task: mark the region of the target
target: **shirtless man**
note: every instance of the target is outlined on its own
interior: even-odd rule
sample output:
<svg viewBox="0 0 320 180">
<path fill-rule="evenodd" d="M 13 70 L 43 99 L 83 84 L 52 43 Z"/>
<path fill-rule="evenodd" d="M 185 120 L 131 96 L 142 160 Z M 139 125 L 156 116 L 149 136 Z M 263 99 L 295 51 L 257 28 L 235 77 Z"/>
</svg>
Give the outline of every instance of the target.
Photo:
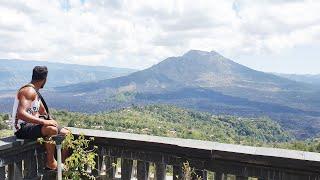
<svg viewBox="0 0 320 180">
<path fill-rule="evenodd" d="M 46 110 L 40 98 L 36 92 L 43 88 L 46 82 L 48 72 L 47 67 L 43 66 L 37 66 L 33 68 L 32 80 L 29 85 L 24 86 L 19 90 L 15 99 L 13 110 L 12 117 L 13 124 L 16 137 L 20 139 L 36 139 L 41 137 L 46 138 L 50 137 L 59 133 L 64 135 L 70 132 L 68 129 L 59 127 L 57 121 L 53 119 L 48 120 L 38 117 L 41 115 L 47 115 Z M 57 162 L 54 157 L 55 149 L 55 144 L 45 143 L 44 145 L 46 150 L 47 160 L 46 164 L 47 168 L 54 170 L 57 169 Z"/>
</svg>

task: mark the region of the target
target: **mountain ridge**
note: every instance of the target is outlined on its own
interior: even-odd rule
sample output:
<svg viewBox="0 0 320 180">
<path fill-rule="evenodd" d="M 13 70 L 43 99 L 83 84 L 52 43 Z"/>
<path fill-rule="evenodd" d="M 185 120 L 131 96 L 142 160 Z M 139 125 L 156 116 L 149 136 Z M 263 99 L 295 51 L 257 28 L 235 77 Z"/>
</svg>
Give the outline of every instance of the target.
<svg viewBox="0 0 320 180">
<path fill-rule="evenodd" d="M 215 51 L 208 52 L 196 50 L 191 50 L 181 56 L 175 57 L 170 57 L 147 69 L 135 72 L 126 76 L 94 82 L 84 83 L 56 88 L 57 91 L 68 92 L 88 92 L 111 88 L 116 90 L 130 85 L 132 91 L 143 92 L 159 92 L 171 89 L 177 89 L 185 87 L 199 87 L 210 88 L 217 91 L 220 91 L 227 95 L 243 97 L 252 100 L 264 102 L 268 102 L 287 103 L 287 99 L 292 100 L 289 106 L 296 107 L 300 106 L 300 99 L 293 97 L 287 98 L 285 94 L 290 93 L 294 94 L 307 89 L 311 89 L 310 93 L 315 93 L 319 91 L 317 88 L 306 83 L 297 82 L 286 78 L 263 72 L 257 71 L 237 63 L 224 57 Z M 304 109 L 310 108 L 310 105 Z"/>
<path fill-rule="evenodd" d="M 51 88 L 57 86 L 72 84 L 88 81 L 94 81 L 116 77 L 129 74 L 136 70 L 123 68 L 118 68 L 103 66 L 92 66 L 72 64 L 57 63 L 45 61 L 19 60 L 4 59 L 0 59 L 0 90 L 4 90 L 17 89 L 22 85 L 26 83 L 30 82 L 33 67 L 37 65 L 45 65 L 48 67 L 49 71 L 47 87 Z"/>
</svg>

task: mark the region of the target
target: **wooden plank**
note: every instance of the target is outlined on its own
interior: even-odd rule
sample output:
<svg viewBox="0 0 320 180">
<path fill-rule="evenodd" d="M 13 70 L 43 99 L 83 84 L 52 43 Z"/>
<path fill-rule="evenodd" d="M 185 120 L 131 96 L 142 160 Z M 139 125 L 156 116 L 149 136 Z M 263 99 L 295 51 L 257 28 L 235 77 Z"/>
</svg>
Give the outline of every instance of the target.
<svg viewBox="0 0 320 180">
<path fill-rule="evenodd" d="M 155 174 L 156 180 L 165 180 L 166 176 L 166 165 L 162 163 L 155 163 L 156 167 L 156 172 Z"/>
<path fill-rule="evenodd" d="M 178 156 L 174 153 L 176 152 L 166 153 L 159 152 L 160 148 L 154 151 L 147 150 L 127 147 L 120 147 L 115 146 L 111 147 L 108 147 L 108 155 L 114 157 L 120 157 L 130 159 L 138 160 L 157 163 L 162 163 L 172 165 L 180 165 L 185 162 L 189 162 L 192 166 L 197 168 L 200 169 L 206 169 L 205 165 L 204 160 L 195 158 L 188 158 L 182 154 L 178 154 L 180 155 Z"/>
<path fill-rule="evenodd" d="M 314 172 L 306 171 L 302 171 L 299 169 L 289 169 L 273 167 L 272 165 L 268 166 L 262 166 L 255 164 L 251 164 L 238 162 L 234 162 L 219 160 L 211 160 L 206 164 L 206 168 L 211 171 L 215 171 L 222 172 L 226 174 L 232 174 L 237 176 L 252 177 L 256 177 L 262 179 L 281 179 L 282 174 L 285 173 L 291 173 L 298 174 L 301 176 L 306 177 L 310 176 L 319 175 L 319 174 L 315 172 L 316 170 L 317 172 L 316 168 Z"/>
<path fill-rule="evenodd" d="M 27 158 L 26 156 L 25 162 L 24 160 L 25 173 L 24 177 L 27 179 L 31 179 L 37 177 L 37 163 L 35 154 L 35 150 L 31 150 L 33 151 L 28 151 L 26 154 Z"/>
<path fill-rule="evenodd" d="M 105 158 L 106 174 L 107 179 L 113 179 L 115 177 L 116 169 L 115 165 L 117 162 L 116 163 L 116 158 L 107 156 Z"/>
<path fill-rule="evenodd" d="M 144 161 L 139 161 L 138 159 L 137 164 L 137 179 L 140 180 L 148 180 L 149 170 L 149 163 Z"/>
<path fill-rule="evenodd" d="M 121 179 L 124 180 L 130 180 L 131 178 L 132 172 L 133 160 L 127 159 L 121 159 Z"/>
<path fill-rule="evenodd" d="M 180 166 L 173 166 L 173 180 L 181 180 L 183 177 L 182 165 Z"/>
<path fill-rule="evenodd" d="M 46 166 L 46 155 L 43 151 L 42 153 L 40 153 L 37 155 L 38 159 L 38 164 L 39 170 L 45 168 Z"/>
<path fill-rule="evenodd" d="M 248 180 L 248 177 L 240 176 L 236 176 L 236 180 Z"/>
<path fill-rule="evenodd" d="M 123 144 L 130 145 L 137 144 L 137 142 L 142 142 L 138 145 L 144 144 L 146 146 L 140 146 L 146 148 L 152 146 L 157 147 L 163 149 L 167 149 L 186 150 L 188 149 L 194 152 L 199 152 L 210 151 L 216 153 L 223 152 L 235 155 L 247 155 L 246 159 L 250 162 L 256 158 L 258 161 L 260 157 L 281 159 L 294 160 L 297 162 L 314 162 L 314 166 L 320 166 L 320 154 L 316 153 L 300 151 L 274 148 L 256 147 L 222 143 L 207 141 L 194 140 L 178 138 L 161 137 L 155 136 L 127 133 L 88 129 L 70 128 L 73 133 L 78 134 L 83 133 L 87 136 L 94 137 L 102 139 L 107 143 L 110 141 L 116 142 L 115 141 L 119 142 L 119 145 Z M 231 155 L 230 158 L 234 158 Z M 238 160 L 238 158 L 233 160 Z"/>
<path fill-rule="evenodd" d="M 207 180 L 207 171 L 205 170 L 194 170 L 194 174 L 193 172 L 192 177 L 194 179 L 199 179 L 199 178 L 203 180 Z"/>
<path fill-rule="evenodd" d="M 198 179 L 203 177 L 203 174 L 202 176 L 203 172 L 202 170 L 196 170 L 195 168 L 192 174 L 192 179 Z"/>
<path fill-rule="evenodd" d="M 8 180 L 15 180 L 14 177 L 14 164 L 12 163 L 10 164 L 8 164 Z"/>
<path fill-rule="evenodd" d="M 215 172 L 214 175 L 214 179 L 217 180 L 224 180 L 224 176 L 226 176 L 221 172 Z"/>
<path fill-rule="evenodd" d="M 94 158 L 96 159 L 94 159 L 96 164 L 95 163 L 95 167 L 92 171 L 92 173 L 95 177 L 96 176 L 100 175 L 102 168 L 103 157 L 98 151 L 98 155 Z"/>
<path fill-rule="evenodd" d="M 299 174 L 291 173 L 282 173 L 281 177 L 277 177 L 273 179 L 288 180 L 300 180 L 305 179 L 310 180 L 308 179 L 313 180 L 317 180 L 319 179 L 314 177 L 308 176 L 304 176 Z"/>
<path fill-rule="evenodd" d="M 207 180 L 208 178 L 208 171 L 204 170 L 202 171 L 203 173 L 202 174 L 202 178 L 203 180 Z"/>
<path fill-rule="evenodd" d="M 3 167 L 0 167 L 0 179 L 5 179 L 6 175 L 5 168 L 5 166 L 1 166 Z"/>
<path fill-rule="evenodd" d="M 17 161 L 19 162 L 15 162 L 14 165 L 14 179 L 17 180 L 21 180 L 23 178 L 22 171 L 22 161 Z"/>
</svg>

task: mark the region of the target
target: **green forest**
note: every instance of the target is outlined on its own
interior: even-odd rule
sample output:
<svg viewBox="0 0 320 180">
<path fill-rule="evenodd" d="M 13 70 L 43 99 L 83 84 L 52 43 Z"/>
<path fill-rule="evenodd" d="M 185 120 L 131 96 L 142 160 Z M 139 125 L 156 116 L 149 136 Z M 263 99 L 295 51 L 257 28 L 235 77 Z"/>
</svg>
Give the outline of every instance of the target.
<svg viewBox="0 0 320 180">
<path fill-rule="evenodd" d="M 207 113 L 175 107 L 170 105 L 162 105 L 134 106 L 112 111 L 93 114 L 89 114 L 56 110 L 51 111 L 55 118 L 59 123 L 65 126 L 74 127 L 95 129 L 153 135 L 159 136 L 174 137 L 214 141 L 225 143 L 240 144 L 258 146 L 278 147 L 283 148 L 320 152 L 320 144 L 316 138 L 303 141 L 297 141 L 290 133 L 286 131 L 277 123 L 267 117 L 253 118 L 247 118 L 223 115 L 214 115 Z M 9 117 L 4 114 L 0 114 L 0 123 L 1 137 L 13 134 L 6 121 Z"/>
</svg>

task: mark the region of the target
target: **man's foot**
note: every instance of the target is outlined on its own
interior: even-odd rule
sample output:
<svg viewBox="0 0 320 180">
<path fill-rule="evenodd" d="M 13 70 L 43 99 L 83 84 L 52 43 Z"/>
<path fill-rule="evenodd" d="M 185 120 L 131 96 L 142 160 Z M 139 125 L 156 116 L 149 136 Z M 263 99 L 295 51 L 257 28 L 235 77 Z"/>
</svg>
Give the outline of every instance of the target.
<svg viewBox="0 0 320 180">
<path fill-rule="evenodd" d="M 47 171 L 55 171 L 56 173 L 57 169 L 50 169 L 52 168 L 45 167 L 44 170 Z"/>
<path fill-rule="evenodd" d="M 52 169 L 48 167 L 43 168 L 48 171 L 57 171 L 58 170 L 58 166 L 56 169 Z M 62 162 L 61 165 L 62 171 L 65 171 L 64 165 Z"/>
<path fill-rule="evenodd" d="M 46 165 L 46 169 L 56 170 L 57 168 L 57 161 L 55 160 L 52 162 L 47 162 Z"/>
</svg>

